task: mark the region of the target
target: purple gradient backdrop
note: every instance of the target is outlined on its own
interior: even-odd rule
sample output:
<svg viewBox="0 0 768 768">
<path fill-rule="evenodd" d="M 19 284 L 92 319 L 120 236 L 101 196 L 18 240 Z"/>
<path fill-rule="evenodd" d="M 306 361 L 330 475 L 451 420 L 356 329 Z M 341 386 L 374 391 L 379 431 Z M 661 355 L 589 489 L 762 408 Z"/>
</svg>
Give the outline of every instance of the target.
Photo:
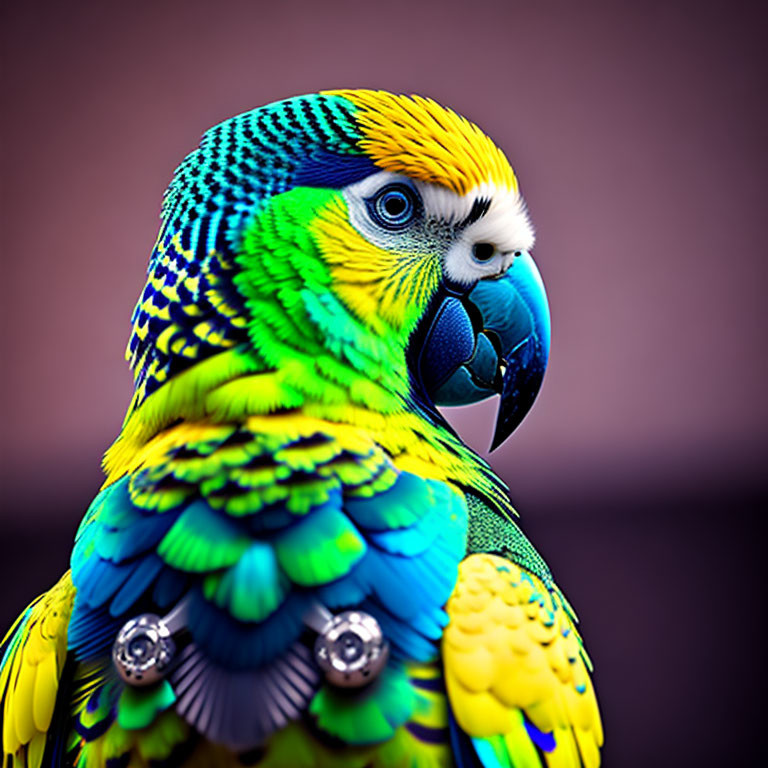
<svg viewBox="0 0 768 768">
<path fill-rule="evenodd" d="M 167 2 L 142 4 L 29 2 L 3 8 L 2 122 L 2 508 L 0 515 L 5 550 L 0 625 L 65 567 L 71 533 L 100 480 L 97 461 L 118 430 L 132 387 L 123 356 L 130 316 L 157 229 L 160 198 L 174 168 L 207 127 L 233 114 L 284 96 L 333 87 L 374 87 L 430 95 L 474 119 L 503 146 L 517 172 L 539 234 L 535 254 L 547 284 L 553 311 L 552 361 L 537 406 L 516 435 L 492 459 L 510 485 L 527 527 L 579 610 L 593 657 L 608 730 L 607 766 L 752 764 L 761 747 L 743 736 L 759 726 L 757 687 L 766 665 L 739 644 L 763 624 L 755 614 L 765 596 L 761 584 L 755 528 L 764 506 L 765 447 L 767 434 L 765 180 L 768 176 L 765 15 L 757 4 L 723 3 L 322 2 Z M 482 448 L 490 441 L 493 404 L 451 415 L 468 442 Z"/>
</svg>

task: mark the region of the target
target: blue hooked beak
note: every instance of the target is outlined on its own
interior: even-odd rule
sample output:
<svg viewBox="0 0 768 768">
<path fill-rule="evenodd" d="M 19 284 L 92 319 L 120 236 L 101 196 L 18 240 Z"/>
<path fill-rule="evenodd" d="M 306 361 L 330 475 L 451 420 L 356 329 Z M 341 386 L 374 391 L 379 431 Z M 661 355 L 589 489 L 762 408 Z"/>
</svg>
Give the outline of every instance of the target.
<svg viewBox="0 0 768 768">
<path fill-rule="evenodd" d="M 508 271 L 500 278 L 480 281 L 465 297 L 448 296 L 444 298 L 434 314 L 424 340 L 419 368 L 424 386 L 436 405 L 450 406 L 476 403 L 498 393 L 501 397 L 491 451 L 500 446 L 521 422 L 530 409 L 540 389 L 549 356 L 550 336 L 550 315 L 545 289 L 536 265 L 530 255 L 524 252 L 516 258 Z"/>
</svg>

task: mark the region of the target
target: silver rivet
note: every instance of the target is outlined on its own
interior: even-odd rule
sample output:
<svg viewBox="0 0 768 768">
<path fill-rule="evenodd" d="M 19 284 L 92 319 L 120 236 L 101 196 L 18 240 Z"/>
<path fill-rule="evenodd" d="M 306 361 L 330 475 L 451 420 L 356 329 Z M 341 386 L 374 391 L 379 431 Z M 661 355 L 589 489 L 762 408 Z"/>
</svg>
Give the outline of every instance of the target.
<svg viewBox="0 0 768 768">
<path fill-rule="evenodd" d="M 389 649 L 377 620 L 372 616 L 361 611 L 347 611 L 335 616 L 317 639 L 315 646 L 315 658 L 330 683 L 342 687 L 360 687 L 374 680 L 384 667 L 388 658 Z"/>
<path fill-rule="evenodd" d="M 175 646 L 166 623 L 157 615 L 146 613 L 129 620 L 120 630 L 113 646 L 112 656 L 115 667 L 122 680 L 132 686 L 143 686 L 150 685 L 162 679 L 175 653 Z"/>
</svg>

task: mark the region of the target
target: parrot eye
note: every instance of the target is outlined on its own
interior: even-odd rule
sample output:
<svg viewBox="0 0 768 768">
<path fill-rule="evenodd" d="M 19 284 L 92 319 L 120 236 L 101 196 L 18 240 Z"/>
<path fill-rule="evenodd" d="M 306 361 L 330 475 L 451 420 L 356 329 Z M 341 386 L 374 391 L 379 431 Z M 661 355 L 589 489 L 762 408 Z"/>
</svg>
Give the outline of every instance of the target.
<svg viewBox="0 0 768 768">
<path fill-rule="evenodd" d="M 484 263 L 490 260 L 496 254 L 496 249 L 493 244 L 485 242 L 475 243 L 472 249 L 472 256 L 475 261 L 479 263 Z"/>
<path fill-rule="evenodd" d="M 408 186 L 401 184 L 392 184 L 381 189 L 373 196 L 366 200 L 369 214 L 372 220 L 381 227 L 392 230 L 404 229 L 415 217 L 418 211 L 419 199 L 416 193 Z"/>
</svg>

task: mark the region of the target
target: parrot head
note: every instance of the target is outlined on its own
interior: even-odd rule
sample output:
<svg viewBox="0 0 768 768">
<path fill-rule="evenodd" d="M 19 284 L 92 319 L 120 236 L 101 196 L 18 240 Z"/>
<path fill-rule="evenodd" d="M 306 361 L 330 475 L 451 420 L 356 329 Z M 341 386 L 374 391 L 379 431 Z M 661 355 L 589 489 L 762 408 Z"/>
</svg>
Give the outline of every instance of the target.
<svg viewBox="0 0 768 768">
<path fill-rule="evenodd" d="M 137 379 L 133 410 L 150 400 L 153 392 L 192 366 L 221 352 L 248 349 L 249 372 L 275 373 L 271 379 L 262 378 L 262 411 L 315 402 L 334 407 L 347 401 L 387 413 L 409 404 L 441 420 L 435 406 L 470 404 L 499 393 L 500 405 L 492 449 L 504 441 L 529 410 L 540 387 L 549 352 L 549 312 L 543 285 L 530 253 L 535 237 L 514 173 L 502 151 L 474 124 L 429 99 L 365 90 L 346 90 L 296 97 L 245 113 L 210 129 L 177 171 L 164 202 L 162 227 L 150 262 L 149 280 L 135 311 L 128 353 Z M 256 398 L 231 388 L 230 397 Z"/>
</svg>

